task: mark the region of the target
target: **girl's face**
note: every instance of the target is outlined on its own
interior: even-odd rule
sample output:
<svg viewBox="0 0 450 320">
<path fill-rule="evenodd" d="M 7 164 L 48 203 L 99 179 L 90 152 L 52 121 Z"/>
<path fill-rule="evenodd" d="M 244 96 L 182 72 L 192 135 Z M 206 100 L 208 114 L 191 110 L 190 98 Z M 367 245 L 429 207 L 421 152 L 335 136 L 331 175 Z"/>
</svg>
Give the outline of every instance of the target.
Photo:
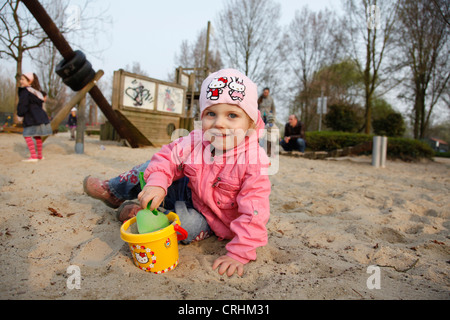
<svg viewBox="0 0 450 320">
<path fill-rule="evenodd" d="M 211 106 L 204 111 L 202 122 L 202 128 L 204 135 L 204 139 L 211 142 L 211 143 L 216 149 L 223 150 L 229 150 L 238 146 L 244 139 L 253 122 L 245 112 L 245 111 L 236 105 L 226 104 L 217 104 Z"/>
<path fill-rule="evenodd" d="M 26 78 L 26 77 L 22 75 L 20 79 L 20 86 L 23 87 L 31 86 L 31 81 Z"/>
</svg>

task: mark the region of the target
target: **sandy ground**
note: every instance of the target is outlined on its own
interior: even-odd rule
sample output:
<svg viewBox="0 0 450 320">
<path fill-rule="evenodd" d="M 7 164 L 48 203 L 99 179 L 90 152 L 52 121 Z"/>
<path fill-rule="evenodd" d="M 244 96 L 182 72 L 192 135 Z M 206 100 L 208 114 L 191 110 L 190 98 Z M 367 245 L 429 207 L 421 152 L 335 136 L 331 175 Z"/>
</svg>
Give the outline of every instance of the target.
<svg viewBox="0 0 450 320">
<path fill-rule="evenodd" d="M 49 138 L 44 145 L 45 160 L 34 164 L 20 162 L 29 155 L 23 137 L 17 134 L 0 134 L 0 299 L 191 299 L 195 300 L 234 299 L 450 299 L 450 249 L 449 245 L 450 213 L 450 161 L 443 159 L 433 162 L 409 163 L 389 161 L 385 170 L 371 167 L 369 158 L 355 158 L 336 160 L 310 160 L 285 156 L 280 157 L 278 173 L 270 177 L 273 187 L 271 197 L 271 218 L 268 224 L 269 244 L 258 250 L 258 259 L 246 266 L 244 276 L 223 277 L 211 268 L 213 261 L 225 251 L 225 243 L 213 237 L 200 242 L 179 248 L 180 263 L 174 270 L 162 275 L 146 273 L 133 264 L 128 246 L 120 237 L 120 223 L 114 219 L 114 210 L 83 194 L 82 181 L 87 174 L 109 179 L 148 159 L 156 152 L 155 148 L 131 149 L 114 142 L 103 142 L 94 137 L 86 137 L 84 155 L 75 154 L 74 145 L 66 132 Z M 79 266 L 81 274 L 80 289 L 70 289 L 67 285 L 71 265 Z M 368 266 L 377 266 L 379 270 L 372 271 Z"/>
</svg>

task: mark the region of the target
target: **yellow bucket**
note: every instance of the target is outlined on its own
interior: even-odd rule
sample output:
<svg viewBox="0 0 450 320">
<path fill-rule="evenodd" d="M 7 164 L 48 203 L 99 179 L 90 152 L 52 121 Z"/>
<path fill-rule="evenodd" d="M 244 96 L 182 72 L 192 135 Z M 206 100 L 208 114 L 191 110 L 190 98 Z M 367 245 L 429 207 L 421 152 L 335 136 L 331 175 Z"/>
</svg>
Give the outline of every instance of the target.
<svg viewBox="0 0 450 320">
<path fill-rule="evenodd" d="M 165 273 L 175 268 L 178 263 L 178 242 L 187 238 L 187 233 L 180 225 L 179 217 L 175 213 L 171 212 L 166 215 L 172 223 L 167 227 L 157 231 L 145 234 L 138 234 L 136 225 L 136 233 L 130 232 L 136 223 L 136 217 L 124 222 L 120 229 L 121 235 L 121 239 L 128 243 L 135 265 L 146 272 L 152 272 L 158 274 Z"/>
</svg>

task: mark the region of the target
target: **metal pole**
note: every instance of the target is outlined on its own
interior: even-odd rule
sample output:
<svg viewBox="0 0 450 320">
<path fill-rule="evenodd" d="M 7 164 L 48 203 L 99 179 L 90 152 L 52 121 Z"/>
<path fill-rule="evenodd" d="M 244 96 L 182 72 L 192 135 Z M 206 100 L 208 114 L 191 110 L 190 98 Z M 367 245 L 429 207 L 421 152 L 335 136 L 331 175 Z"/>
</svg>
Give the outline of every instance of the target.
<svg viewBox="0 0 450 320">
<path fill-rule="evenodd" d="M 38 22 L 62 56 L 67 61 L 71 60 L 76 55 L 64 37 L 43 7 L 37 0 L 22 0 L 22 1 Z M 97 86 L 94 86 L 89 92 L 94 101 L 95 101 L 106 117 L 117 131 L 122 138 L 126 139 L 133 148 L 139 147 L 137 143 L 117 115 L 105 98 Z"/>
<path fill-rule="evenodd" d="M 381 147 L 381 137 L 379 136 L 374 136 L 373 139 L 372 159 L 372 166 L 376 167 L 377 169 L 380 165 L 380 161 Z"/>
<path fill-rule="evenodd" d="M 385 168 L 386 166 L 387 150 L 388 138 L 384 136 L 384 137 L 381 138 L 380 155 L 380 166 L 381 168 Z"/>
<path fill-rule="evenodd" d="M 373 139 L 372 161 L 372 166 L 377 167 L 385 168 L 386 165 L 387 151 L 388 137 L 374 136 Z"/>
</svg>

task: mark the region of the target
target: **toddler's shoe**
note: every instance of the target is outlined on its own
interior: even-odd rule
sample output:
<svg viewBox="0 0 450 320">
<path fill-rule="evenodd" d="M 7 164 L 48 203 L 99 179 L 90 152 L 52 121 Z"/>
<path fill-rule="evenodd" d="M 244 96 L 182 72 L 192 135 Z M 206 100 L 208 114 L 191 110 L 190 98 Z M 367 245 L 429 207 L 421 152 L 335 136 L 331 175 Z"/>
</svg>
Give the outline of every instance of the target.
<svg viewBox="0 0 450 320">
<path fill-rule="evenodd" d="M 87 175 L 83 182 L 83 188 L 86 193 L 91 197 L 102 201 L 108 206 L 115 209 L 119 207 L 124 201 L 119 199 L 110 192 L 108 184 L 108 180 L 104 181 Z"/>
<path fill-rule="evenodd" d="M 38 159 L 34 158 L 30 158 L 22 160 L 22 162 L 31 163 L 39 162 L 38 161 Z"/>
<path fill-rule="evenodd" d="M 137 203 L 132 201 L 127 201 L 123 203 L 122 203 L 120 207 L 117 209 L 116 214 L 117 219 L 122 223 L 132 218 L 137 215 L 138 212 L 142 209 L 140 205 L 140 204 Z"/>
</svg>

